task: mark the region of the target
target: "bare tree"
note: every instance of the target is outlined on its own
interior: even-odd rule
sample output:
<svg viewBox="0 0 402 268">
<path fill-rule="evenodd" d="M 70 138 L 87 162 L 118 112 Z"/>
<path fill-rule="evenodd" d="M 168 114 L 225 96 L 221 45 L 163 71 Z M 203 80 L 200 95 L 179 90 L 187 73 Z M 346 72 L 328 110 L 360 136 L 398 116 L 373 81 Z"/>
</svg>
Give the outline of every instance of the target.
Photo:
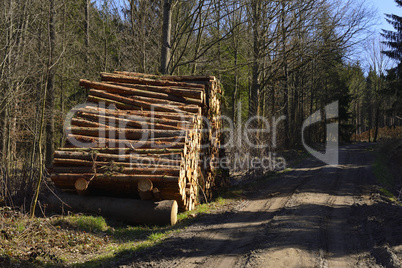
<svg viewBox="0 0 402 268">
<path fill-rule="evenodd" d="M 172 0 L 164 0 L 163 11 L 163 16 L 162 37 L 162 42 L 161 63 L 160 71 L 163 75 L 168 73 L 171 45 L 170 41 L 171 37 L 171 26 L 172 4 Z"/>
</svg>

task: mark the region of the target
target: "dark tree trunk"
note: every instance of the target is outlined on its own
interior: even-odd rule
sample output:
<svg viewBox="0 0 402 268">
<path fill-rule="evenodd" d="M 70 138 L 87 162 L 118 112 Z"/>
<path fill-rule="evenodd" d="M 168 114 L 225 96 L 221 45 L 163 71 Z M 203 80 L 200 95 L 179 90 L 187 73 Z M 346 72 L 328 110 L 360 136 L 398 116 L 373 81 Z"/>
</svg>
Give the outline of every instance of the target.
<svg viewBox="0 0 402 268">
<path fill-rule="evenodd" d="M 46 98 L 48 119 L 46 127 L 46 166 L 50 166 L 53 160 L 54 146 L 54 130 L 55 132 L 54 123 L 54 111 L 55 101 L 54 84 L 55 78 L 54 57 L 54 53 L 56 40 L 55 23 L 55 11 L 54 0 L 50 0 L 49 3 L 50 4 L 49 9 L 49 59 L 48 66 L 47 89 L 47 94 Z"/>
</svg>

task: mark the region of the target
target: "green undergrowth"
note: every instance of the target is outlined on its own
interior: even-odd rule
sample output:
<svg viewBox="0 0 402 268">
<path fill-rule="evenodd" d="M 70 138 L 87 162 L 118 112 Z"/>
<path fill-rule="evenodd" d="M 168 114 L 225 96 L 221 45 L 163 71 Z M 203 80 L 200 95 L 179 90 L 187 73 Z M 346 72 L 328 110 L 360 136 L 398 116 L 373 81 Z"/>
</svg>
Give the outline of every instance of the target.
<svg viewBox="0 0 402 268">
<path fill-rule="evenodd" d="M 56 218 L 57 219 L 53 220 L 52 224 L 56 226 L 61 226 L 73 228 L 88 232 L 100 232 L 105 231 L 109 228 L 104 218 L 103 217 L 99 217 L 83 215 L 70 215 L 72 216 Z"/>
<path fill-rule="evenodd" d="M 115 239 L 117 243 L 108 245 L 105 252 L 86 262 L 73 265 L 76 267 L 95 267 L 112 265 L 117 260 L 122 261 L 129 258 L 134 254 L 142 250 L 155 246 L 171 236 L 172 234 L 181 232 L 190 224 L 194 222 L 197 218 L 199 216 L 217 211 L 222 206 L 227 205 L 237 198 L 237 191 L 226 191 L 226 196 L 217 197 L 213 202 L 205 203 L 197 206 L 195 210 L 183 212 L 178 214 L 178 223 L 174 226 L 127 226 L 115 228 L 109 226 L 106 231 L 110 235 Z"/>
<path fill-rule="evenodd" d="M 100 267 L 109 267 L 123 261 L 132 259 L 133 254 L 136 254 L 142 250 L 152 247 L 162 242 L 176 233 L 183 231 L 186 227 L 195 222 L 204 214 L 219 213 L 227 207 L 230 209 L 234 202 L 245 198 L 245 190 L 238 188 L 228 188 L 216 194 L 215 200 L 197 206 L 195 210 L 178 213 L 178 223 L 174 226 L 131 226 L 115 221 L 106 219 L 100 216 L 77 214 L 63 216 L 41 217 L 30 219 L 27 215 L 8 209 L 8 210 L 0 208 L 1 217 L 0 226 L 0 267 Z"/>
<path fill-rule="evenodd" d="M 162 242 L 174 234 L 182 231 L 189 225 L 196 221 L 199 216 L 210 213 L 218 212 L 220 208 L 241 197 L 242 192 L 238 190 L 227 190 L 211 202 L 199 205 L 195 210 L 178 213 L 178 223 L 174 226 L 131 226 L 115 221 L 106 219 L 100 216 L 78 214 L 65 216 L 56 216 L 31 219 L 26 215 L 11 211 L 2 211 L 2 220 L 0 224 L 0 267 L 41 267 L 45 266 L 52 267 L 105 267 L 112 266 L 119 262 L 131 259 L 133 255 L 143 250 L 154 246 Z"/>
</svg>

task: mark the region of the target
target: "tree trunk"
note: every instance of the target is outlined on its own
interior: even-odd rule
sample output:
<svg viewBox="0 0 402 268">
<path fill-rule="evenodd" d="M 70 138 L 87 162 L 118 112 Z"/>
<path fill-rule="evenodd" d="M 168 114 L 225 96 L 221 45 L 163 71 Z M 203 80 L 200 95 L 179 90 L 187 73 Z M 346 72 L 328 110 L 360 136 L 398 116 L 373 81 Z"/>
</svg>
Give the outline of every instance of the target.
<svg viewBox="0 0 402 268">
<path fill-rule="evenodd" d="M 289 78 L 288 67 L 287 50 L 286 45 L 287 47 L 287 30 L 285 24 L 286 12 L 285 7 L 286 9 L 286 4 L 284 0 L 282 0 L 281 20 L 282 40 L 281 39 L 282 45 L 283 68 L 284 80 L 284 97 L 283 95 L 284 107 L 285 125 L 284 132 L 284 144 L 288 149 L 290 145 L 289 126 L 290 119 L 289 116 Z"/>
<path fill-rule="evenodd" d="M 89 29 L 90 25 L 89 18 L 90 0 L 85 0 L 85 5 L 84 9 L 85 15 L 85 22 L 84 26 L 85 32 L 85 49 L 86 47 L 85 54 L 85 62 L 87 66 L 89 63 L 89 52 L 90 42 Z M 88 69 L 89 68 L 85 68 L 86 72 Z"/>
<path fill-rule="evenodd" d="M 54 0 L 50 0 L 49 13 L 49 59 L 48 66 L 47 89 L 47 109 L 48 119 L 46 127 L 46 166 L 50 166 L 53 160 L 54 146 L 54 133 L 55 129 L 54 122 L 54 108 L 55 102 L 54 83 L 55 79 L 54 56 L 56 34 L 55 27 L 55 11 Z"/>
<path fill-rule="evenodd" d="M 164 0 L 163 13 L 162 39 L 161 63 L 160 68 L 160 72 L 163 74 L 167 74 L 169 66 L 170 58 L 171 45 L 170 41 L 171 37 L 171 26 L 172 4 L 172 0 Z"/>
</svg>

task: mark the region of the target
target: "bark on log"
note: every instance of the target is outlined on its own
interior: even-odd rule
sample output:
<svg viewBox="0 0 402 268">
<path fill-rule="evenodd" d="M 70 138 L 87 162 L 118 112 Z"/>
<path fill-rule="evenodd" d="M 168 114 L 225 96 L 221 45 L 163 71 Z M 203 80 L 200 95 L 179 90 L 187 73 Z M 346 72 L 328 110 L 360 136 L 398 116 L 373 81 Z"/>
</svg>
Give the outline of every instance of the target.
<svg viewBox="0 0 402 268">
<path fill-rule="evenodd" d="M 97 98 L 102 99 L 106 101 L 112 101 L 118 104 L 122 103 L 134 107 L 132 108 L 138 110 L 137 106 L 141 109 L 145 109 L 153 111 L 168 112 L 185 113 L 189 114 L 190 113 L 200 113 L 200 107 L 193 105 L 178 105 L 174 103 L 170 103 L 168 102 L 161 104 L 153 102 L 152 99 L 147 98 L 147 101 L 133 98 L 126 97 L 116 94 L 106 92 L 106 91 L 91 89 L 89 98 L 93 99 Z"/>
<path fill-rule="evenodd" d="M 75 146 L 79 142 L 79 147 L 84 148 L 106 147 L 142 149 L 150 148 L 151 149 L 162 149 L 164 148 L 179 149 L 184 147 L 184 137 L 165 138 L 161 140 L 141 141 L 126 140 L 116 139 L 103 138 L 80 135 L 68 134 L 67 136 L 67 140 L 70 144 Z"/>
<path fill-rule="evenodd" d="M 205 83 L 210 83 L 217 80 L 214 76 L 206 76 L 186 75 L 174 76 L 170 75 L 166 75 L 156 76 L 151 74 L 147 74 L 132 72 L 116 71 L 113 73 L 126 76 L 130 76 L 143 78 L 147 78 L 152 79 L 152 77 L 156 77 L 161 80 L 178 81 L 201 81 Z"/>
<path fill-rule="evenodd" d="M 118 101 L 105 98 L 101 98 L 96 96 L 93 96 L 89 95 L 87 99 L 90 102 L 101 104 L 103 104 L 121 109 L 130 110 L 141 110 L 141 107 L 124 103 Z"/>
<path fill-rule="evenodd" d="M 136 175 L 118 174 L 120 173 L 112 174 L 114 173 L 109 174 L 101 173 L 97 174 L 91 173 L 61 173 L 57 174 L 55 173 L 50 176 L 55 182 L 58 181 L 72 182 L 73 186 L 77 179 L 83 178 L 88 180 L 92 179 L 91 184 L 93 180 L 94 181 L 101 181 L 106 184 L 113 182 L 128 183 L 137 185 L 140 179 L 147 179 L 151 180 L 153 184 L 156 184 L 169 186 L 173 189 L 179 188 L 179 178 L 175 176 L 159 175 L 147 175 L 149 174 L 143 175 Z"/>
<path fill-rule="evenodd" d="M 182 153 L 184 149 L 171 149 L 167 148 L 157 149 L 143 149 L 121 148 L 70 148 L 59 148 L 58 151 L 62 151 L 83 152 L 91 152 L 95 151 L 100 153 L 115 154 L 129 153 L 142 154 L 151 154 Z"/>
<path fill-rule="evenodd" d="M 147 118 L 138 118 L 128 119 L 120 117 L 110 116 L 106 116 L 95 113 L 91 113 L 80 111 L 75 114 L 81 118 L 72 118 L 72 125 L 87 127 L 101 126 L 116 127 L 125 127 L 139 129 L 150 129 L 173 130 L 181 130 L 188 129 L 192 124 L 180 124 L 176 121 L 174 121 L 174 124 L 167 124 L 162 120 Z"/>
<path fill-rule="evenodd" d="M 204 85 L 196 84 L 192 83 L 176 82 L 164 80 L 158 80 L 146 78 L 142 78 L 133 76 L 128 76 L 109 73 L 101 73 L 101 77 L 102 81 L 107 81 L 127 83 L 136 84 L 142 84 L 149 85 L 160 86 L 164 89 L 167 87 L 175 87 L 184 88 L 181 90 L 182 96 L 193 97 L 197 98 L 203 91 L 205 87 Z M 175 94 L 172 92 L 166 92 L 168 93 Z M 189 88 L 191 90 L 183 90 Z"/>
<path fill-rule="evenodd" d="M 122 162 L 112 162 L 114 163 L 106 162 L 100 162 L 102 163 L 95 162 L 95 169 L 97 173 L 103 173 L 106 171 L 111 171 L 115 170 L 122 174 L 133 175 L 135 174 L 140 175 L 156 175 L 179 176 L 180 174 L 180 166 L 171 166 L 171 165 L 146 167 L 139 167 L 135 168 L 122 166 Z M 73 162 L 76 163 L 74 166 L 62 166 L 56 161 L 55 161 L 58 165 L 54 167 L 52 172 L 56 174 L 63 173 L 89 173 L 94 172 L 93 161 L 87 161 L 90 162 L 87 166 L 78 166 L 77 161 Z M 68 159 L 65 159 L 61 162 L 67 162 Z"/>
<path fill-rule="evenodd" d="M 172 113 L 153 111 L 131 110 L 122 110 L 108 109 L 102 108 L 94 104 L 88 104 L 85 108 L 81 108 L 76 112 L 82 111 L 90 113 L 90 112 L 98 114 L 103 115 L 103 114 L 117 117 L 123 117 L 127 119 L 139 120 L 143 120 L 149 122 L 155 121 L 159 122 L 161 121 L 157 119 L 161 119 L 163 123 L 172 123 L 176 124 L 181 123 L 193 123 L 196 117 L 192 114 L 182 114 Z"/>
<path fill-rule="evenodd" d="M 177 160 L 178 159 L 169 159 L 161 157 L 157 155 L 150 156 L 144 155 L 138 155 L 134 154 L 126 155 L 121 155 L 98 153 L 95 152 L 91 153 L 83 152 L 61 151 L 57 151 L 53 154 L 55 158 L 62 158 L 79 159 L 91 161 L 91 159 L 94 163 L 98 160 L 100 161 L 107 162 L 113 160 L 117 162 L 129 162 L 131 163 L 136 162 L 140 162 L 145 165 L 150 164 L 165 164 L 174 166 L 178 166 L 182 163 L 181 159 Z"/>
<path fill-rule="evenodd" d="M 60 195 L 60 199 L 71 207 L 71 209 L 66 207 L 62 208 L 63 206 L 59 199 L 51 195 L 48 200 L 49 208 L 57 212 L 71 210 L 74 212 L 82 212 L 95 214 L 99 214 L 108 218 L 120 220 L 133 225 L 140 224 L 163 225 L 176 225 L 178 208 L 176 200 L 165 200 L 158 202 L 140 200 L 115 198 L 109 197 L 97 197 L 85 196 L 86 197 L 64 194 Z"/>
<path fill-rule="evenodd" d="M 60 173 L 75 173 L 70 169 L 67 168 L 75 167 L 78 168 L 84 166 L 90 167 L 91 171 L 93 171 L 92 167 L 95 163 L 93 161 L 77 159 L 73 159 L 55 158 L 54 161 L 54 165 L 60 165 L 61 167 L 54 167 L 53 169 L 55 172 L 60 168 Z M 123 173 L 125 169 L 129 170 L 132 169 L 134 173 L 136 169 L 140 170 L 144 170 L 144 163 L 116 162 L 112 161 L 106 162 L 100 161 L 96 161 L 95 165 L 102 167 L 103 166 L 108 166 L 113 165 L 124 168 Z M 176 171 L 177 169 L 180 175 L 180 166 L 175 167 L 170 165 L 158 164 L 153 164 L 151 171 L 155 171 L 155 175 L 166 175 L 158 170 L 164 170 L 168 168 L 170 170 L 165 174 L 175 176 L 177 175 Z M 138 172 L 138 174 L 148 174 L 144 172 L 145 173 Z M 69 167 L 63 167 L 63 166 L 72 165 Z M 90 172 L 85 172 L 88 173 Z"/>
<path fill-rule="evenodd" d="M 157 99 L 171 101 L 179 102 L 185 104 L 189 104 L 202 105 L 203 103 L 202 99 L 196 99 L 180 96 L 169 94 L 164 92 L 164 88 L 160 89 L 158 87 L 154 87 L 155 91 L 159 89 L 161 92 L 156 92 L 147 90 L 147 87 L 141 87 L 141 85 L 135 85 L 120 83 L 103 83 L 85 80 L 80 80 L 80 85 L 87 88 L 91 88 L 100 90 L 104 90 L 108 92 L 121 94 L 138 96 Z"/>
<path fill-rule="evenodd" d="M 101 126 L 95 127 L 79 127 L 73 126 L 66 129 L 67 133 L 89 136 L 99 137 L 102 135 L 106 138 L 110 137 L 128 140 L 132 139 L 137 140 L 148 140 L 153 138 L 168 137 L 174 137 L 185 136 L 187 130 L 171 130 L 149 129 L 130 129 L 126 128 L 106 127 Z"/>
<path fill-rule="evenodd" d="M 158 87 L 149 85 L 133 84 L 114 82 L 103 82 L 107 85 L 121 86 L 122 87 L 137 90 L 139 90 L 151 93 L 161 94 L 165 94 L 169 97 L 165 98 L 161 98 L 161 99 L 165 99 L 167 100 L 180 102 L 186 104 L 191 104 L 199 106 L 205 105 L 205 99 L 204 94 L 201 95 L 201 99 L 192 98 L 188 97 L 175 95 L 169 93 L 157 92 L 160 91 Z"/>
</svg>

